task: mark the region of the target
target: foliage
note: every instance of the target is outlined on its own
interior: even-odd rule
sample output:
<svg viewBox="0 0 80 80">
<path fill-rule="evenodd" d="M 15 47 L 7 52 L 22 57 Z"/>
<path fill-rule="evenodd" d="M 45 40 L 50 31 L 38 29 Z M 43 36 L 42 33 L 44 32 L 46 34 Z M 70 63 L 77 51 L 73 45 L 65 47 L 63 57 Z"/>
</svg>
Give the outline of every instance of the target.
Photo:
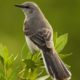
<svg viewBox="0 0 80 80">
<path fill-rule="evenodd" d="M 51 80 L 50 77 L 46 72 L 43 62 L 40 52 L 35 52 L 35 54 L 31 54 L 28 49 L 26 45 L 24 45 L 21 52 L 15 56 L 13 54 L 9 54 L 8 50 L 5 46 L 1 45 L 0 46 L 0 80 Z M 55 47 L 61 58 L 63 58 L 72 54 L 67 54 L 65 55 L 60 53 L 63 49 L 67 43 L 68 38 L 68 34 L 65 34 L 58 37 L 57 32 L 55 32 L 54 35 L 54 43 Z"/>
</svg>

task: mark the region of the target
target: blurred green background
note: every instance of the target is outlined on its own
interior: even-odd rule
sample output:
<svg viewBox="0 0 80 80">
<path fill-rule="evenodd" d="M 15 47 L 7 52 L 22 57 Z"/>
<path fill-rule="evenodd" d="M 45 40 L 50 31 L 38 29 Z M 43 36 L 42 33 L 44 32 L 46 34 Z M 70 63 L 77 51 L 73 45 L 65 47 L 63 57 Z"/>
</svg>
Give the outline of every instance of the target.
<svg viewBox="0 0 80 80">
<path fill-rule="evenodd" d="M 80 33 L 80 0 L 0 0 L 0 43 L 2 43 L 2 44 L 7 46 L 9 50 L 10 53 L 16 54 L 20 52 L 22 48 L 23 44 L 24 46 L 25 40 L 24 35 L 22 30 L 23 24 L 24 16 L 21 10 L 13 6 L 16 4 L 19 4 L 26 1 L 33 1 L 37 3 L 40 7 L 41 9 L 44 13 L 46 17 L 50 23 L 54 28 L 54 31 L 56 31 L 60 34 L 69 33 L 69 38 L 68 43 L 65 48 L 63 52 L 68 53 L 72 52 L 73 54 L 73 55 L 69 57 L 64 60 L 67 64 L 71 65 L 72 79 L 70 80 L 80 80 L 80 52 L 79 54 L 80 50 L 80 35 L 79 37 Z"/>
</svg>

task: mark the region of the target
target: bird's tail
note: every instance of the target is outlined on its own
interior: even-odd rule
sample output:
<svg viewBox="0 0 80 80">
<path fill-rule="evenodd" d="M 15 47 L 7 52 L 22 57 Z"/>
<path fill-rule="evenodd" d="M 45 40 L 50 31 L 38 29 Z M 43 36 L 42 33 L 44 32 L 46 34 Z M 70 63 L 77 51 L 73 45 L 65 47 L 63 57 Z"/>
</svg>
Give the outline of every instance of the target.
<svg viewBox="0 0 80 80">
<path fill-rule="evenodd" d="M 70 80 L 71 74 L 63 62 L 57 54 L 57 53 L 52 50 L 48 50 L 46 51 L 47 50 L 43 51 L 43 55 L 45 64 L 49 73 L 52 77 L 53 79 L 53 77 L 57 80 Z"/>
</svg>

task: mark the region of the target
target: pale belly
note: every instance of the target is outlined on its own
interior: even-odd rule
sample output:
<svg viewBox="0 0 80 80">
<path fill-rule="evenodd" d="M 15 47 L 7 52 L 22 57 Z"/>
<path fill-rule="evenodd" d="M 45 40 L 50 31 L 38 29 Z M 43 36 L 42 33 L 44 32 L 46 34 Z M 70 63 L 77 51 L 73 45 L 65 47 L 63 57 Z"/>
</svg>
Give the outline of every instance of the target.
<svg viewBox="0 0 80 80">
<path fill-rule="evenodd" d="M 29 39 L 26 35 L 25 37 L 26 41 L 29 48 L 32 53 L 36 52 L 34 51 L 39 51 L 39 48 Z"/>
</svg>

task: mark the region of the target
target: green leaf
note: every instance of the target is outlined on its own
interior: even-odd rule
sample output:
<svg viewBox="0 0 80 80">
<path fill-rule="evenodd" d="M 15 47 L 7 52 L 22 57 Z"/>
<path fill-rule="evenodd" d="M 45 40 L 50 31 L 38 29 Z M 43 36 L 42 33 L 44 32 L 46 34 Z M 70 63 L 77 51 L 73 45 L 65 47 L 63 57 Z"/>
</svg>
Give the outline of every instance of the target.
<svg viewBox="0 0 80 80">
<path fill-rule="evenodd" d="M 0 79 L 5 76 L 5 75 L 2 69 L 0 69 Z"/>
<path fill-rule="evenodd" d="M 49 78 L 51 76 L 47 75 L 45 76 L 43 76 L 35 80 L 45 80 Z"/>
<path fill-rule="evenodd" d="M 68 53 L 70 54 L 59 54 L 62 59 L 72 55 L 72 53 Z"/>
<path fill-rule="evenodd" d="M 2 64 L 3 66 L 4 64 L 4 60 L 2 56 L 0 56 L 0 60 Z"/>
<path fill-rule="evenodd" d="M 39 72 L 39 68 L 35 68 L 35 69 L 32 73 L 30 77 L 30 80 L 36 80 L 36 79 L 38 76 Z"/>
<path fill-rule="evenodd" d="M 65 63 L 65 65 L 68 67 L 66 68 L 71 68 L 71 66 Z"/>
<path fill-rule="evenodd" d="M 25 59 L 24 62 L 26 64 L 26 68 L 29 69 L 34 70 L 34 69 L 36 66 L 35 62 L 30 59 Z"/>
<path fill-rule="evenodd" d="M 42 63 L 42 59 L 41 61 L 42 57 L 41 54 L 38 50 L 38 52 L 34 53 L 32 57 L 32 60 L 36 63 L 38 64 L 39 62 L 39 64 Z"/>
<path fill-rule="evenodd" d="M 72 53 L 68 53 L 70 54 L 59 54 L 62 59 L 72 55 Z M 65 63 L 65 64 L 68 68 L 72 67 L 70 66 L 69 65 Z"/>
<path fill-rule="evenodd" d="M 14 58 L 12 54 L 11 56 L 9 56 L 7 63 L 8 68 L 9 67 L 13 64 Z"/>
<path fill-rule="evenodd" d="M 19 65 L 18 65 L 14 68 L 12 68 L 12 71 L 8 79 L 9 80 L 17 80 L 19 71 Z"/>
<path fill-rule="evenodd" d="M 4 63 L 7 63 L 9 56 L 8 49 L 2 45 L 0 45 L 0 56 L 4 59 Z"/>
<path fill-rule="evenodd" d="M 55 47 L 58 53 L 60 53 L 63 49 L 67 43 L 68 38 L 68 34 L 67 33 L 63 35 L 62 35 L 56 39 L 56 42 Z"/>
<path fill-rule="evenodd" d="M 56 32 L 53 33 L 53 38 L 54 46 L 55 46 L 58 35 L 58 33 Z"/>
<path fill-rule="evenodd" d="M 26 59 L 30 59 L 32 55 L 28 48 L 27 43 L 26 45 L 26 41 L 22 47 L 21 52 L 21 58 Z"/>
</svg>

